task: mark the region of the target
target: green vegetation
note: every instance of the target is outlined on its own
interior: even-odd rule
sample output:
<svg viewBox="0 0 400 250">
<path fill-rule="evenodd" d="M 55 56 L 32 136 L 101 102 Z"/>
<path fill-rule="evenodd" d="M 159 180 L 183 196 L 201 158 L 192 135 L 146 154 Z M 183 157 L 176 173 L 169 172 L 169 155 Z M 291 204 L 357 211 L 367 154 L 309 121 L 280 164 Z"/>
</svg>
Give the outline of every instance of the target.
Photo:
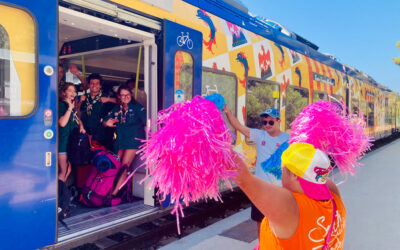
<svg viewBox="0 0 400 250">
<path fill-rule="evenodd" d="M 180 87 L 182 90 L 183 91 L 185 100 L 191 100 L 193 95 L 193 64 L 185 63 L 181 66 L 180 71 Z"/>
<path fill-rule="evenodd" d="M 254 81 L 250 83 L 249 82 L 248 86 L 246 98 L 246 106 L 247 126 L 253 128 L 259 128 L 261 127 L 259 115 L 261 113 L 266 109 L 275 106 L 274 102 L 273 93 L 277 87 L 277 85 L 268 84 L 264 82 L 258 82 Z"/>
<path fill-rule="evenodd" d="M 286 92 L 286 111 L 285 115 L 286 119 L 285 124 L 286 131 L 290 131 L 290 125 L 294 120 L 298 113 L 299 114 L 308 104 L 308 90 L 304 89 L 299 89 L 288 86 Z"/>
</svg>

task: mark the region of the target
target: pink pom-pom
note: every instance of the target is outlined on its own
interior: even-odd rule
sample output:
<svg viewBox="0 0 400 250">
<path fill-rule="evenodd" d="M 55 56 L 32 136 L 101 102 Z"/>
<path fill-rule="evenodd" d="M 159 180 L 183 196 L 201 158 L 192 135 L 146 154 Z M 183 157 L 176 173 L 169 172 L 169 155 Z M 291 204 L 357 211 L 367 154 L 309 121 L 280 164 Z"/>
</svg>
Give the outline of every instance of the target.
<svg viewBox="0 0 400 250">
<path fill-rule="evenodd" d="M 361 110 L 359 115 L 354 114 L 346 115 L 346 108 L 343 103 L 340 105 L 327 101 L 318 101 L 318 102 L 308 105 L 296 118 L 291 125 L 291 137 L 289 143 L 300 142 L 310 143 L 330 156 L 342 174 L 349 173 L 353 175 L 360 165 L 358 161 L 371 146 L 372 138 L 365 133 L 365 123 Z"/>
<path fill-rule="evenodd" d="M 210 198 L 221 201 L 218 183 L 222 178 L 228 187 L 232 188 L 229 180 L 237 175 L 237 166 L 233 160 L 232 147 L 233 149 L 231 132 L 227 127 L 221 113 L 213 103 L 197 95 L 192 101 L 175 104 L 165 110 L 159 112 L 157 122 L 158 130 L 150 135 L 141 148 L 142 158 L 145 162 L 148 172 L 149 185 L 158 189 L 157 195 L 163 200 L 169 195 L 174 207 L 172 211 L 177 217 L 178 231 L 180 234 L 179 223 L 179 212 L 183 216 L 182 203 L 187 206 L 192 202 Z"/>
</svg>

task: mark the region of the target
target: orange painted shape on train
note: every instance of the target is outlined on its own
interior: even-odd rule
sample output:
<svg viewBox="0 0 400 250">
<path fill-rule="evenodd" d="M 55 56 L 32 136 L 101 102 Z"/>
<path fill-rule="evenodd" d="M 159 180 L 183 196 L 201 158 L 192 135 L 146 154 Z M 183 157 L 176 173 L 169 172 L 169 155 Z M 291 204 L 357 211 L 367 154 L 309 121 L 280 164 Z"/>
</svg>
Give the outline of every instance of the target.
<svg viewBox="0 0 400 250">
<path fill-rule="evenodd" d="M 313 93 L 314 89 L 313 82 L 313 73 L 312 69 L 311 60 L 309 57 L 305 57 L 308 67 L 309 79 L 309 84 L 310 98 L 313 98 Z"/>
<path fill-rule="evenodd" d="M 286 91 L 287 87 L 290 83 L 290 79 L 288 77 L 287 79 L 285 75 L 283 75 L 283 83 L 280 84 L 281 88 L 281 90 L 284 94 Z"/>
<path fill-rule="evenodd" d="M 325 76 L 326 76 L 325 65 L 319 62 L 318 63 L 320 66 L 322 70 L 322 74 Z M 329 84 L 325 83 L 321 83 L 323 84 L 324 92 L 327 93 L 327 85 Z"/>
<path fill-rule="evenodd" d="M 174 89 L 176 90 L 180 88 L 180 69 L 184 62 L 184 57 L 183 59 L 182 51 L 177 51 L 175 57 L 175 74 L 174 85 Z"/>
<path fill-rule="evenodd" d="M 213 64 L 212 68 L 215 69 L 219 69 L 217 67 L 217 63 L 215 62 L 213 62 Z"/>
<path fill-rule="evenodd" d="M 327 67 L 327 71 L 330 78 L 333 78 L 332 73 L 330 67 Z M 333 87 L 331 84 L 329 87 L 329 94 L 332 95 L 333 93 Z M 338 83 L 338 81 L 335 81 L 335 85 L 339 84 Z"/>
</svg>

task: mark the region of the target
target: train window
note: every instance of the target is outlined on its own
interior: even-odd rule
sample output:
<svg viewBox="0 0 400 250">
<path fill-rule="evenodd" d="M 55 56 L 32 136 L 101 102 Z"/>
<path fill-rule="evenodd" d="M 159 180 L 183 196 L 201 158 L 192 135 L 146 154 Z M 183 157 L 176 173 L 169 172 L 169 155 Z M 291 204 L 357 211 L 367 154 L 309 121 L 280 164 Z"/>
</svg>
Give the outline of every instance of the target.
<svg viewBox="0 0 400 250">
<path fill-rule="evenodd" d="M 366 101 L 362 100 L 361 100 L 360 104 L 360 108 L 363 114 L 364 120 L 366 124 L 367 122 L 367 105 Z"/>
<path fill-rule="evenodd" d="M 368 102 L 368 107 L 367 105 L 368 111 L 367 109 L 368 114 L 367 112 L 368 122 L 368 127 L 373 127 L 374 125 L 374 103 L 370 102 Z"/>
<path fill-rule="evenodd" d="M 308 90 L 304 88 L 300 88 L 292 86 L 288 86 L 286 92 L 286 104 L 285 119 L 285 131 L 289 133 L 290 131 L 290 125 L 294 120 L 297 115 L 308 105 L 309 95 L 309 94 Z"/>
<path fill-rule="evenodd" d="M 237 114 L 236 110 L 237 104 L 237 79 L 235 74 L 209 68 L 203 68 L 202 75 L 202 96 L 207 96 L 212 94 L 217 93 L 221 94 L 224 98 L 226 103 L 230 109 L 235 115 Z M 232 131 L 236 130 L 231 126 L 229 122 L 227 122 L 228 126 Z M 225 115 L 224 118 L 227 121 Z"/>
<path fill-rule="evenodd" d="M 395 108 L 396 119 L 395 123 L 397 129 L 398 128 L 400 127 L 400 104 L 397 104 Z"/>
<path fill-rule="evenodd" d="M 3 5 L 0 4 L 0 39 L 0 117 L 21 116 L 25 116 L 29 114 L 34 110 L 36 102 L 36 57 L 35 53 L 36 49 L 35 38 L 36 29 L 35 24 L 31 16 L 23 10 Z"/>
<path fill-rule="evenodd" d="M 193 59 L 190 53 L 178 50 L 175 55 L 175 66 L 174 83 L 175 103 L 185 100 L 191 100 L 193 96 Z"/>
<path fill-rule="evenodd" d="M 316 102 L 322 100 L 328 100 L 328 96 L 327 94 L 322 92 L 314 91 L 313 94 L 313 102 Z"/>
<path fill-rule="evenodd" d="M 395 105 L 392 105 L 390 109 L 390 123 L 388 124 L 395 125 Z"/>
<path fill-rule="evenodd" d="M 0 23 L 0 81 L 0 116 L 6 116 L 10 114 L 10 104 L 9 95 L 5 92 L 9 92 L 10 74 L 10 63 L 9 42 L 9 38 L 8 34 L 2 25 Z"/>
<path fill-rule="evenodd" d="M 391 111 L 389 107 L 389 102 L 388 98 L 385 98 L 385 124 L 391 124 Z"/>
<path fill-rule="evenodd" d="M 343 101 L 343 97 L 339 95 L 333 94 L 334 95 L 330 95 L 329 98 L 330 101 L 333 102 L 337 103 L 337 102 L 341 103 L 339 102 Z"/>
<path fill-rule="evenodd" d="M 351 102 L 351 109 L 352 113 L 357 114 L 359 114 L 359 109 L 361 108 L 359 102 L 360 101 L 356 99 L 352 99 Z"/>
<path fill-rule="evenodd" d="M 247 84 L 246 101 L 246 126 L 253 128 L 262 128 L 261 121 L 259 115 L 261 113 L 266 109 L 270 107 L 274 107 L 280 110 L 279 96 L 280 90 L 279 84 L 270 81 L 256 80 L 252 80 L 250 79 Z"/>
</svg>

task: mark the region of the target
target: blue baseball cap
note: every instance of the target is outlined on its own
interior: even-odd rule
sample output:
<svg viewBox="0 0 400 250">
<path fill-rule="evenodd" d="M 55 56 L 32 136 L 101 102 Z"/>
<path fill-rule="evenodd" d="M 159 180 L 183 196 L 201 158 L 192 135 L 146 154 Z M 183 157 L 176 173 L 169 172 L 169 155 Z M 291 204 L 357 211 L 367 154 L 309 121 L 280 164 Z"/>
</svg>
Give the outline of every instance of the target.
<svg viewBox="0 0 400 250">
<path fill-rule="evenodd" d="M 277 109 L 273 108 L 269 108 L 267 109 L 259 115 L 260 117 L 269 116 L 280 119 L 280 113 Z"/>
</svg>

